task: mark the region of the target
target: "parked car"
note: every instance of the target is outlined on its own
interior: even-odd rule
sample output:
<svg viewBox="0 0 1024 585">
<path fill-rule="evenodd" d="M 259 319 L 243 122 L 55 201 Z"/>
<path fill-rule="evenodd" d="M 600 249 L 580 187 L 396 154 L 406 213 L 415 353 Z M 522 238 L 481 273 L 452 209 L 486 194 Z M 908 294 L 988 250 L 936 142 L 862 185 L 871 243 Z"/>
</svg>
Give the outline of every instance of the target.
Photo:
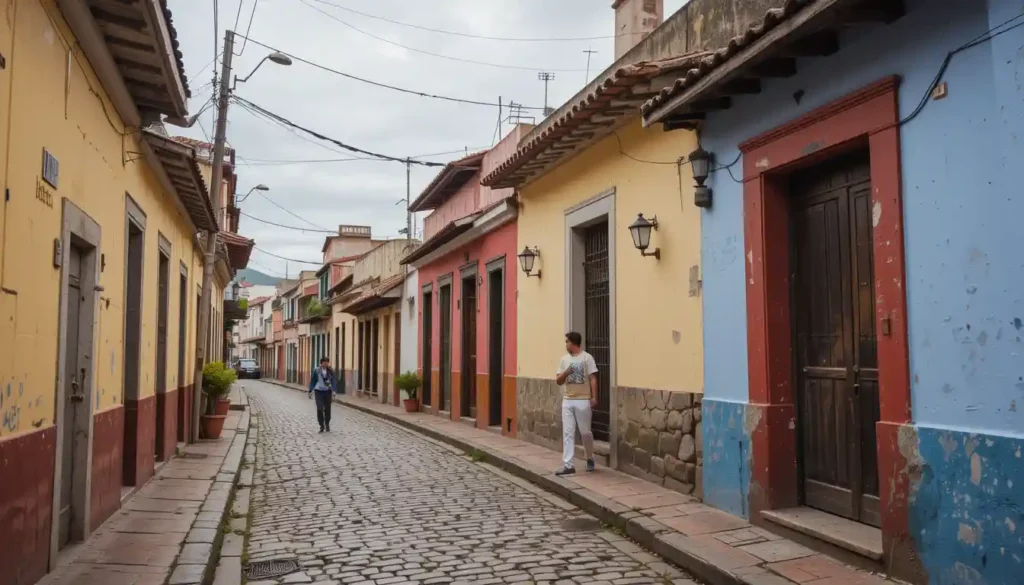
<svg viewBox="0 0 1024 585">
<path fill-rule="evenodd" d="M 247 378 L 260 379 L 261 377 L 261 373 L 260 368 L 256 360 L 250 359 L 242 359 L 235 363 L 235 370 L 239 379 Z"/>
</svg>

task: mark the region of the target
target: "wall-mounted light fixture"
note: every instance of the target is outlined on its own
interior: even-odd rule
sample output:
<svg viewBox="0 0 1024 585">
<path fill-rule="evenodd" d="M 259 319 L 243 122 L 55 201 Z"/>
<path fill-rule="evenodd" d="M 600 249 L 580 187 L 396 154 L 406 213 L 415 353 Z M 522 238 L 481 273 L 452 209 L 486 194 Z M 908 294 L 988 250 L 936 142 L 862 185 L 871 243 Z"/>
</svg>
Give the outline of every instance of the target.
<svg viewBox="0 0 1024 585">
<path fill-rule="evenodd" d="M 647 252 L 650 245 L 651 233 L 658 229 L 658 222 L 656 216 L 649 220 L 640 213 L 634 223 L 629 226 L 634 245 L 640 251 L 643 257 L 652 256 L 660 260 L 660 248 L 655 248 L 653 252 Z"/>
<path fill-rule="evenodd" d="M 539 249 L 536 247 L 532 248 L 524 247 L 524 249 L 518 256 L 523 271 L 527 277 L 535 276 L 539 278 L 541 277 L 541 270 L 538 269 L 535 274 L 533 273 L 536 260 L 540 255 Z"/>
<path fill-rule="evenodd" d="M 706 208 L 710 208 L 712 204 L 712 190 L 704 184 L 709 175 L 711 165 L 713 158 L 713 154 L 706 151 L 699 146 L 688 157 L 696 184 L 694 198 L 694 202 L 697 207 Z"/>
</svg>

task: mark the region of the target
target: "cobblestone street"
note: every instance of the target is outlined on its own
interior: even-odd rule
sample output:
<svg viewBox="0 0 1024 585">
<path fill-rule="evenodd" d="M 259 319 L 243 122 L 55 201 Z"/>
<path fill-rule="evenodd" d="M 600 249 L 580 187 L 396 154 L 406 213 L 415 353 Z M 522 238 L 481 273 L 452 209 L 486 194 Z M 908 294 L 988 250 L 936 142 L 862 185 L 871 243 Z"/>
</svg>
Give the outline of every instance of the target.
<svg viewBox="0 0 1024 585">
<path fill-rule="evenodd" d="M 296 559 L 302 570 L 268 581 L 249 579 L 249 585 L 279 583 L 361 583 L 381 585 L 408 583 L 488 583 L 693 584 L 684 575 L 569 504 L 499 470 L 473 461 L 467 455 L 348 408 L 334 405 L 331 434 L 318 434 L 314 403 L 300 393 L 259 382 L 244 383 L 260 427 L 247 561 Z"/>
</svg>

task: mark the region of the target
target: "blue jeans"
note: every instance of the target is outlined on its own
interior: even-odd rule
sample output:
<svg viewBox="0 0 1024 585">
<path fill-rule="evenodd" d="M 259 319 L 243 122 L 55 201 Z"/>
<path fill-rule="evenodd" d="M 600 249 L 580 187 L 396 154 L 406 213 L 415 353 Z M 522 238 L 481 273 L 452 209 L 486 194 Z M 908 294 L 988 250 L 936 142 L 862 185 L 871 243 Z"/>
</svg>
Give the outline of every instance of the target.
<svg viewBox="0 0 1024 585">
<path fill-rule="evenodd" d="M 314 391 L 317 413 L 317 420 L 321 428 L 329 427 L 331 419 L 332 391 Z"/>
</svg>

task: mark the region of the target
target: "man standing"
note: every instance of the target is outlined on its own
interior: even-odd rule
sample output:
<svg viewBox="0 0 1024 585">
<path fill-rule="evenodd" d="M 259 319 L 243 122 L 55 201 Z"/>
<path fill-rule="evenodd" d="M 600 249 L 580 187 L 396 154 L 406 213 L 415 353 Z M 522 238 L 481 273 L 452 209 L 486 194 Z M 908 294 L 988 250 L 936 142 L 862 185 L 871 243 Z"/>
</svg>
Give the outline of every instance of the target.
<svg viewBox="0 0 1024 585">
<path fill-rule="evenodd" d="M 593 435 L 591 431 L 592 410 L 598 403 L 598 371 L 594 358 L 588 353 L 582 350 L 582 335 L 574 331 L 566 334 L 565 339 L 567 354 L 560 359 L 556 380 L 563 389 L 562 418 L 563 434 L 563 468 L 555 473 L 560 476 L 574 474 L 575 432 L 578 426 L 583 443 L 586 459 L 586 471 L 594 471 L 595 467 L 593 452 Z"/>
<path fill-rule="evenodd" d="M 321 433 L 330 431 L 332 396 L 336 389 L 334 374 L 329 365 L 328 357 L 321 357 L 320 366 L 314 370 L 310 380 L 309 389 L 309 394 L 315 394 L 318 421 Z"/>
</svg>

